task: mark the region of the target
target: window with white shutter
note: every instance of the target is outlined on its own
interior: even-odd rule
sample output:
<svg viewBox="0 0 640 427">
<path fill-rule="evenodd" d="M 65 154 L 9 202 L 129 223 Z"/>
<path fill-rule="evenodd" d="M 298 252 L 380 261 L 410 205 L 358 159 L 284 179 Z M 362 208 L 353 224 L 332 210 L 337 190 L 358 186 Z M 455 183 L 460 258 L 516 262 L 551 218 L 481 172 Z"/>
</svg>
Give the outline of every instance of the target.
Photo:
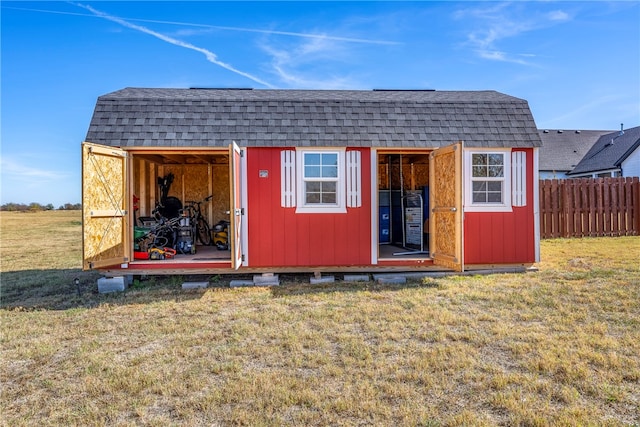
<svg viewBox="0 0 640 427">
<path fill-rule="evenodd" d="M 300 148 L 296 150 L 282 150 L 281 155 L 281 206 L 288 208 L 295 207 L 297 213 L 345 213 L 347 207 L 352 208 L 362 207 L 362 201 L 361 153 L 357 151 L 348 151 L 344 148 L 318 149 Z"/>
</svg>

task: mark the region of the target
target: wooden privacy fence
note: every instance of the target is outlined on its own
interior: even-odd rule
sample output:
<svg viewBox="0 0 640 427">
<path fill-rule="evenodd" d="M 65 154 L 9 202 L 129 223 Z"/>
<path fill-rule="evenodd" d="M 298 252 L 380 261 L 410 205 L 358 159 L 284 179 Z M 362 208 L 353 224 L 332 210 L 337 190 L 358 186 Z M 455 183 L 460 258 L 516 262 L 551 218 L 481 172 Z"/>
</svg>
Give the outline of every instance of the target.
<svg viewBox="0 0 640 427">
<path fill-rule="evenodd" d="M 640 184 L 638 176 L 631 178 L 590 178 L 559 180 L 540 180 L 540 238 L 640 235 Z"/>
</svg>

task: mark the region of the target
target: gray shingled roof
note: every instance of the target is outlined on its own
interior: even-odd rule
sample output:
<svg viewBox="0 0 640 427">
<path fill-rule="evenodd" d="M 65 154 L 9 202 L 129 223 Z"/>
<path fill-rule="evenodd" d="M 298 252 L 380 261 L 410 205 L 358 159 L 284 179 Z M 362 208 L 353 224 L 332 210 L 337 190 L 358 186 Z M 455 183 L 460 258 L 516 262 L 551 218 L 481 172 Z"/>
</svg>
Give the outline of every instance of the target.
<svg viewBox="0 0 640 427">
<path fill-rule="evenodd" d="M 492 91 L 401 91 L 280 90 L 198 89 L 161 89 L 127 88 L 99 97 L 86 138 L 88 142 L 123 147 L 226 147 L 233 141 L 244 147 L 268 146 L 439 147 L 461 140 L 469 147 L 532 147 L 542 145 L 527 101 Z"/>
<path fill-rule="evenodd" d="M 538 130 L 543 144 L 539 152 L 539 171 L 569 172 L 574 169 L 588 151 L 601 136 L 613 132 L 610 130 Z"/>
<path fill-rule="evenodd" d="M 620 135 L 620 131 L 609 133 L 600 137 L 597 141 L 573 170 L 567 175 L 575 175 L 616 169 L 620 167 L 622 163 L 632 152 L 640 147 L 640 127 L 636 127 L 624 130 L 624 134 Z"/>
</svg>

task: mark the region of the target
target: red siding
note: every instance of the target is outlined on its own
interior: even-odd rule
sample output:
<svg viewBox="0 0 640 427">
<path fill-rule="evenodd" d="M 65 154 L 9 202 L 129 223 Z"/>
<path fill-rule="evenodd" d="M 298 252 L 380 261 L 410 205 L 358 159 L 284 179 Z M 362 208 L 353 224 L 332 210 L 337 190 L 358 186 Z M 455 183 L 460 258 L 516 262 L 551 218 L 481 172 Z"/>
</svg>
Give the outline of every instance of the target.
<svg viewBox="0 0 640 427">
<path fill-rule="evenodd" d="M 362 162 L 362 206 L 358 208 L 347 208 L 347 214 L 295 214 L 296 208 L 281 208 L 280 155 L 282 148 L 250 148 L 246 150 L 247 155 L 248 221 L 248 254 L 250 267 L 308 266 L 332 266 L 371 265 L 371 209 L 370 184 L 371 170 L 369 149 L 360 149 Z M 262 169 L 268 171 L 268 177 L 260 178 L 259 173 Z"/>
<path fill-rule="evenodd" d="M 535 262 L 534 211 L 533 164 L 533 149 L 523 149 L 513 151 L 525 151 L 527 155 L 527 204 L 523 207 L 513 207 L 511 212 L 486 213 L 482 212 L 465 212 L 464 221 L 464 241 L 465 264 L 485 264 L 530 263 Z"/>
</svg>

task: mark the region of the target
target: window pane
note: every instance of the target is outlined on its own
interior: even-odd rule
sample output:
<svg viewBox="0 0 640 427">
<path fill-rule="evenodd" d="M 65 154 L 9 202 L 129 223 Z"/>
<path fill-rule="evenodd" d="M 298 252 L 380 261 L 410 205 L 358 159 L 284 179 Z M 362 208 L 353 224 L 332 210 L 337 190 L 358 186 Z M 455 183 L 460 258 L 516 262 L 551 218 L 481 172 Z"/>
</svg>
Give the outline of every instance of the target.
<svg viewBox="0 0 640 427">
<path fill-rule="evenodd" d="M 503 177 L 504 171 L 504 170 L 503 166 L 489 166 L 488 171 L 488 176 L 491 177 Z"/>
<path fill-rule="evenodd" d="M 492 181 L 487 183 L 488 185 L 488 191 L 497 192 L 502 192 L 502 182 L 500 181 Z"/>
<path fill-rule="evenodd" d="M 321 164 L 320 160 L 321 160 L 320 154 L 314 153 L 305 153 L 304 156 L 304 161 L 305 165 L 319 165 Z"/>
<path fill-rule="evenodd" d="M 486 203 L 487 199 L 486 197 L 486 193 L 482 192 L 473 192 L 473 202 L 476 203 Z"/>
<path fill-rule="evenodd" d="M 304 170 L 305 172 L 305 178 L 316 178 L 321 177 L 320 172 L 321 174 L 321 170 L 320 166 L 305 166 Z"/>
<path fill-rule="evenodd" d="M 482 191 L 484 191 L 483 192 L 487 190 L 487 182 L 485 181 L 474 181 L 473 184 L 473 192 Z"/>
<path fill-rule="evenodd" d="M 336 166 L 323 166 L 322 169 L 322 177 L 327 178 L 337 178 L 338 176 L 338 170 Z"/>
<path fill-rule="evenodd" d="M 335 204 L 336 202 L 336 194 L 334 193 L 323 193 L 322 196 L 322 203 L 331 204 Z"/>
<path fill-rule="evenodd" d="M 320 193 L 307 193 L 306 196 L 306 204 L 319 204 L 320 202 Z"/>
<path fill-rule="evenodd" d="M 472 176 L 475 177 L 485 177 L 487 176 L 486 167 L 482 166 L 473 166 L 472 172 Z"/>
<path fill-rule="evenodd" d="M 323 182 L 321 183 L 320 183 L 322 188 L 322 192 L 328 192 L 335 193 L 336 191 L 336 183 L 334 182 Z"/>
<path fill-rule="evenodd" d="M 504 164 L 503 159 L 503 154 L 489 154 L 488 157 L 489 165 L 502 165 Z"/>
<path fill-rule="evenodd" d="M 502 193 L 500 192 L 489 192 L 487 195 L 487 201 L 490 203 L 502 203 Z"/>
<path fill-rule="evenodd" d="M 306 187 L 307 192 L 320 192 L 321 190 L 321 183 L 319 182 L 307 182 Z"/>
<path fill-rule="evenodd" d="M 322 165 L 329 166 L 336 166 L 337 168 L 338 162 L 338 155 L 334 153 L 330 153 L 332 154 L 322 154 Z"/>
<path fill-rule="evenodd" d="M 483 166 L 487 164 L 487 155 L 485 154 L 472 154 L 472 165 L 477 166 L 475 165 L 479 165 Z"/>
</svg>

